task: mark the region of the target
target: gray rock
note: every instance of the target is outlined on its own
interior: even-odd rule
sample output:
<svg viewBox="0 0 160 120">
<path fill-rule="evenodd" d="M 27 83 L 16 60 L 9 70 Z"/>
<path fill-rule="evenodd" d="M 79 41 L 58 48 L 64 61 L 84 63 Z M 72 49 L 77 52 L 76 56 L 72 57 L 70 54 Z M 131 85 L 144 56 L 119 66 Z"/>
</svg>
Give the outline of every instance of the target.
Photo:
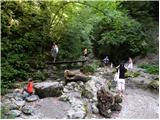
<svg viewBox="0 0 160 120">
<path fill-rule="evenodd" d="M 22 108 L 22 112 L 27 115 L 31 115 L 33 112 L 33 108 L 29 106 L 25 106 Z"/>
<path fill-rule="evenodd" d="M 30 96 L 29 93 L 28 93 L 24 91 L 22 95 L 23 99 L 25 99 Z"/>
<path fill-rule="evenodd" d="M 9 93 L 4 96 L 7 98 L 13 98 L 14 96 L 14 94 L 13 93 Z"/>
<path fill-rule="evenodd" d="M 6 109 L 11 110 L 18 109 L 19 108 L 16 104 L 12 103 L 7 103 L 9 104 L 2 104 L 2 107 Z"/>
<path fill-rule="evenodd" d="M 4 99 L 2 102 L 3 105 L 7 105 L 8 104 L 12 102 L 8 99 Z"/>
<path fill-rule="evenodd" d="M 14 93 L 14 99 L 17 101 L 22 101 L 23 99 L 23 94 L 22 94 L 18 92 L 16 93 Z"/>
<path fill-rule="evenodd" d="M 14 104 L 15 104 L 20 108 L 24 106 L 25 105 L 25 101 L 15 101 Z"/>
<path fill-rule="evenodd" d="M 76 118 L 83 119 L 86 115 L 86 111 L 84 103 L 79 99 L 77 98 L 72 97 L 71 99 L 70 97 L 70 102 L 71 106 L 70 111 L 69 109 L 67 116 L 69 117 L 67 118 L 74 119 L 78 119 Z"/>
<path fill-rule="evenodd" d="M 16 117 L 20 116 L 21 112 L 22 111 L 16 110 L 12 110 L 8 112 L 7 115 L 14 117 Z"/>
<path fill-rule="evenodd" d="M 37 94 L 40 98 L 49 97 L 57 97 L 61 95 L 62 93 L 63 88 L 63 84 L 62 84 L 59 82 L 55 82 L 49 81 L 51 82 L 47 81 L 49 82 L 45 82 L 37 83 L 35 85 L 35 94 Z"/>
<path fill-rule="evenodd" d="M 32 102 L 38 100 L 40 98 L 36 95 L 32 95 L 26 98 L 27 103 L 28 102 Z"/>
<path fill-rule="evenodd" d="M 83 111 L 76 111 L 76 112 L 72 110 L 70 110 L 68 116 L 69 119 L 84 119 L 86 115 L 87 114 Z"/>
<path fill-rule="evenodd" d="M 94 114 L 98 114 L 99 112 L 99 111 L 95 104 L 93 104 L 91 108 L 92 108 L 92 111 Z"/>
</svg>

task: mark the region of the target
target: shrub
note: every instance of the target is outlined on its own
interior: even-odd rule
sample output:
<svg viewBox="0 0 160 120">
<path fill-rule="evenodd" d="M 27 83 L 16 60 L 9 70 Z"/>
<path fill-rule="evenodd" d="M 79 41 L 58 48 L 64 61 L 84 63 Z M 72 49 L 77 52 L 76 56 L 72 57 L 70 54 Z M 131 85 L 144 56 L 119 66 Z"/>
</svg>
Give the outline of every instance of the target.
<svg viewBox="0 0 160 120">
<path fill-rule="evenodd" d="M 93 74 L 95 71 L 94 67 L 90 65 L 85 65 L 79 70 L 82 72 L 87 74 L 91 74 L 89 73 Z"/>
<path fill-rule="evenodd" d="M 96 68 L 95 64 L 86 64 L 88 65 L 84 65 L 80 70 L 82 72 L 88 74 L 93 74 L 95 72 Z"/>
</svg>

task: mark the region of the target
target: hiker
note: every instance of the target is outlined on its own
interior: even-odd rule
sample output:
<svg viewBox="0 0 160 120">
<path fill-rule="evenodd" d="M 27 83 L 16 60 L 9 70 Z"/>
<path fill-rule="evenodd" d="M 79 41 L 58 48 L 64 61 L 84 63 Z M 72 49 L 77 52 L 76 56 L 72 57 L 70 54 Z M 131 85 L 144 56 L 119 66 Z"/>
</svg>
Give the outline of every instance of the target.
<svg viewBox="0 0 160 120">
<path fill-rule="evenodd" d="M 88 49 L 86 47 L 83 52 L 85 59 L 86 60 L 88 56 Z"/>
<path fill-rule="evenodd" d="M 59 50 L 57 44 L 55 43 L 53 43 L 51 51 L 51 54 L 54 59 L 54 63 L 56 60 L 56 58 Z"/>
<path fill-rule="evenodd" d="M 33 80 L 30 78 L 29 78 L 27 87 L 23 89 L 22 93 L 22 95 L 24 91 L 28 93 L 30 95 L 34 94 L 33 93 Z"/>
<path fill-rule="evenodd" d="M 122 63 L 117 67 L 116 68 L 118 69 L 116 81 L 117 81 L 117 86 L 118 94 L 119 96 L 123 96 L 124 95 L 125 87 L 125 73 L 127 70 L 124 66 L 124 64 Z"/>
<path fill-rule="evenodd" d="M 109 63 L 109 59 L 107 55 L 103 60 L 104 64 L 107 66 Z"/>
<path fill-rule="evenodd" d="M 130 56 L 129 58 L 128 64 L 127 68 L 128 70 L 133 69 L 133 62 Z"/>
</svg>

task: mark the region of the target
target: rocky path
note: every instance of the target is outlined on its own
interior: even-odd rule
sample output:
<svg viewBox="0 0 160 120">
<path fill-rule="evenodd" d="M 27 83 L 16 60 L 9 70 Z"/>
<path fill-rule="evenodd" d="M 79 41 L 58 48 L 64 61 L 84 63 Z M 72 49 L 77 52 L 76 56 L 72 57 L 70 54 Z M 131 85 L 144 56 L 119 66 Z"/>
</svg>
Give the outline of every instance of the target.
<svg viewBox="0 0 160 120">
<path fill-rule="evenodd" d="M 138 119 L 157 119 L 158 117 L 158 107 L 159 105 L 158 94 L 151 93 L 149 90 L 144 90 L 139 88 L 135 88 L 127 87 L 126 90 L 126 94 L 123 99 L 122 106 L 123 106 L 121 111 L 117 118 L 120 119 L 129 119 L 133 118 Z"/>
<path fill-rule="evenodd" d="M 41 99 L 35 103 L 29 103 L 27 104 L 34 107 L 34 113 L 38 114 L 37 118 L 49 119 L 52 118 L 58 119 L 62 118 L 61 119 L 66 117 L 67 112 L 70 107 L 70 105 L 68 103 L 64 102 L 58 100 L 58 97 L 50 97 L 42 99 Z"/>
<path fill-rule="evenodd" d="M 104 117 L 100 115 L 98 110 L 96 106 L 97 102 L 97 90 L 99 90 L 101 86 L 105 87 L 106 86 L 107 88 L 108 82 L 109 80 L 113 80 L 113 74 L 111 71 L 107 70 L 104 68 L 99 68 L 95 74 L 91 76 L 91 80 L 85 83 L 81 82 L 73 82 L 69 83 L 66 85 L 61 84 L 61 82 L 55 82 L 59 80 L 54 80 L 53 78 L 49 78 L 49 83 L 46 81 L 49 88 L 55 87 L 57 90 L 56 86 L 59 85 L 63 86 L 63 93 L 61 96 L 57 97 L 49 97 L 49 96 L 38 100 L 34 102 L 26 102 L 26 106 L 32 107 L 33 110 L 32 115 L 28 115 L 22 114 L 18 117 L 16 118 L 31 119 L 39 119 L 43 118 L 48 119 L 54 118 L 58 119 L 69 118 L 73 118 L 78 119 L 76 118 L 99 119 L 103 119 Z M 159 114 L 158 108 L 159 104 L 158 95 L 159 94 L 153 93 L 148 89 L 144 88 L 138 84 L 141 83 L 146 84 L 155 78 L 157 77 L 142 72 L 140 76 L 126 80 L 126 94 L 123 99 L 122 106 L 122 110 L 119 112 L 115 112 L 111 115 L 112 119 L 131 119 L 129 118 L 135 119 L 133 118 L 142 119 L 154 119 L 158 118 Z M 51 81 L 52 83 L 51 85 L 50 83 Z M 45 85 L 44 83 L 42 86 Z M 145 78 L 143 79 L 140 78 Z M 43 83 L 38 83 L 41 84 Z M 56 92 L 51 92 L 54 93 Z"/>
</svg>

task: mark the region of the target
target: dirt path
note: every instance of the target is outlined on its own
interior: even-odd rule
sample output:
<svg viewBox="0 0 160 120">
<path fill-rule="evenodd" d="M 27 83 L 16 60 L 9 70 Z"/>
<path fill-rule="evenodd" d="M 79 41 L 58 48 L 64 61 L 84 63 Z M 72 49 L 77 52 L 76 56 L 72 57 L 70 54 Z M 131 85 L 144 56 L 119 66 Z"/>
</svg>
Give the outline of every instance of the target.
<svg viewBox="0 0 160 120">
<path fill-rule="evenodd" d="M 159 113 L 159 105 L 158 94 L 151 93 L 149 90 L 144 90 L 139 88 L 135 88 L 127 87 L 126 90 L 126 95 L 124 97 L 122 105 L 123 106 L 121 111 L 119 115 L 118 116 L 118 120 L 119 118 L 128 119 L 132 118 L 139 119 L 158 119 Z"/>
</svg>

